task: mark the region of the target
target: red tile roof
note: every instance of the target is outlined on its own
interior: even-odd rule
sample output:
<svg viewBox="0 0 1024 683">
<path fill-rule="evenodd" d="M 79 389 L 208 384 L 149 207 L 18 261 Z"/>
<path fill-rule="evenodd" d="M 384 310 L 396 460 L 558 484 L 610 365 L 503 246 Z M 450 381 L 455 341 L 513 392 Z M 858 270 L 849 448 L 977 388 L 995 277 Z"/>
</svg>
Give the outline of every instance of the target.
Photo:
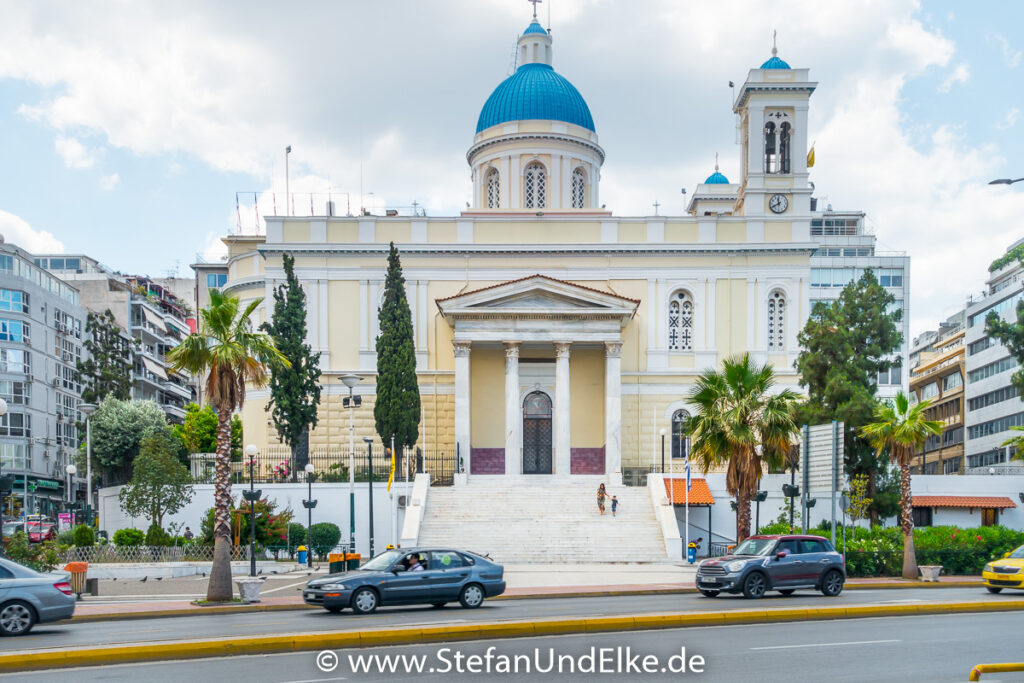
<svg viewBox="0 0 1024 683">
<path fill-rule="evenodd" d="M 691 486 L 688 496 L 689 505 L 713 505 L 715 501 L 705 479 L 701 478 L 691 478 Z M 674 477 L 664 479 L 667 494 L 671 500 L 673 505 L 685 505 L 687 500 L 686 481 L 685 477 Z"/>
<path fill-rule="evenodd" d="M 951 496 L 929 495 L 913 495 L 913 507 L 975 508 L 1016 508 L 1015 504 L 1009 497 L 997 496 Z"/>
<path fill-rule="evenodd" d="M 613 296 L 622 300 L 631 302 L 638 305 L 642 302 L 638 299 L 629 298 L 614 293 L 605 291 L 544 275 L 538 273 L 525 277 L 503 282 L 469 291 L 459 293 L 448 297 L 441 298 L 434 300 L 438 303 L 446 301 L 460 297 L 485 291 L 510 284 L 526 281 L 535 278 L 541 278 L 555 282 L 566 284 L 582 289 L 609 296 Z"/>
</svg>

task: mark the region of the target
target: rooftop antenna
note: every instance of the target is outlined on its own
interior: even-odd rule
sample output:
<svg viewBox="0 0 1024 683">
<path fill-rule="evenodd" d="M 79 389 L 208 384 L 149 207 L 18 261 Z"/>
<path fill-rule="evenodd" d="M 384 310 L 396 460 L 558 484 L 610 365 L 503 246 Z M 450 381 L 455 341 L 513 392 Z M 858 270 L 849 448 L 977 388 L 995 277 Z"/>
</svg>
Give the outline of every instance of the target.
<svg viewBox="0 0 1024 683">
<path fill-rule="evenodd" d="M 551 29 L 551 5 L 553 1 L 554 0 L 549 0 L 548 8 L 547 29 L 550 35 Z"/>
</svg>

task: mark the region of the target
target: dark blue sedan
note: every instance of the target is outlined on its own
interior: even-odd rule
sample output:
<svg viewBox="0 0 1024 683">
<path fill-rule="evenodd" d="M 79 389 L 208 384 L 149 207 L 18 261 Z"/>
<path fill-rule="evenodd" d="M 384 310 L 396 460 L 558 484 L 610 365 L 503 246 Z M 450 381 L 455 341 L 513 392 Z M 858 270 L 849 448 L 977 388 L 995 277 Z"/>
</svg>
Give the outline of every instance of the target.
<svg viewBox="0 0 1024 683">
<path fill-rule="evenodd" d="M 328 612 L 337 613 L 348 607 L 358 614 L 367 614 L 376 610 L 378 606 L 426 604 L 439 608 L 456 600 L 465 608 L 477 608 L 487 599 L 504 593 L 503 566 L 473 553 L 441 548 L 414 548 L 387 551 L 373 558 L 356 570 L 310 580 L 302 593 L 306 604 L 324 607 Z"/>
</svg>

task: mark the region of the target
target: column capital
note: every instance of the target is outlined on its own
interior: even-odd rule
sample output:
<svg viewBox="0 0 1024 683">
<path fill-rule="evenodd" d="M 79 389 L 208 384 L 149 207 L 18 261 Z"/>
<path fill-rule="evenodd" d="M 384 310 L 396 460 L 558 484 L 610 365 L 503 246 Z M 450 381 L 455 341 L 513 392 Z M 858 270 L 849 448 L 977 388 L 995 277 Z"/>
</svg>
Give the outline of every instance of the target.
<svg viewBox="0 0 1024 683">
<path fill-rule="evenodd" d="M 470 355 L 471 341 L 453 341 L 454 355 L 457 357 L 467 357 Z"/>
<path fill-rule="evenodd" d="M 612 357 L 617 358 L 621 357 L 623 342 L 621 341 L 611 341 L 609 342 L 605 342 L 606 353 L 606 357 Z"/>
<path fill-rule="evenodd" d="M 569 358 L 570 352 L 571 342 L 554 342 L 554 346 L 556 351 L 556 358 Z"/>
<path fill-rule="evenodd" d="M 517 341 L 505 341 L 503 343 L 505 348 L 505 352 L 506 358 L 518 358 L 520 349 L 521 342 Z"/>
</svg>

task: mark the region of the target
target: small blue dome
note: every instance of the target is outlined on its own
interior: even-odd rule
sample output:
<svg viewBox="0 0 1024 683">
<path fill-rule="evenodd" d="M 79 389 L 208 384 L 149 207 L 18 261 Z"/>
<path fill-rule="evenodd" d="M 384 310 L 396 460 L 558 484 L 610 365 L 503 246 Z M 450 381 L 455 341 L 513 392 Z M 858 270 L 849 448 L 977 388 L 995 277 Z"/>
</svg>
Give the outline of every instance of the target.
<svg viewBox="0 0 1024 683">
<path fill-rule="evenodd" d="M 729 184 L 729 180 L 723 174 L 716 170 L 713 174 L 708 177 L 704 182 L 706 184 Z"/>
<path fill-rule="evenodd" d="M 528 63 L 520 66 L 515 73 L 499 84 L 486 101 L 481 111 L 476 129 L 477 133 L 492 126 L 511 121 L 539 119 L 561 121 L 577 125 L 596 132 L 590 110 L 579 91 L 566 79 L 554 71 L 550 65 L 539 63 Z"/>
<path fill-rule="evenodd" d="M 547 32 L 535 19 L 527 28 L 522 35 L 535 34 L 547 34 Z"/>
<path fill-rule="evenodd" d="M 779 57 L 773 55 L 772 57 L 761 65 L 759 69 L 791 69 L 790 65 Z"/>
</svg>

